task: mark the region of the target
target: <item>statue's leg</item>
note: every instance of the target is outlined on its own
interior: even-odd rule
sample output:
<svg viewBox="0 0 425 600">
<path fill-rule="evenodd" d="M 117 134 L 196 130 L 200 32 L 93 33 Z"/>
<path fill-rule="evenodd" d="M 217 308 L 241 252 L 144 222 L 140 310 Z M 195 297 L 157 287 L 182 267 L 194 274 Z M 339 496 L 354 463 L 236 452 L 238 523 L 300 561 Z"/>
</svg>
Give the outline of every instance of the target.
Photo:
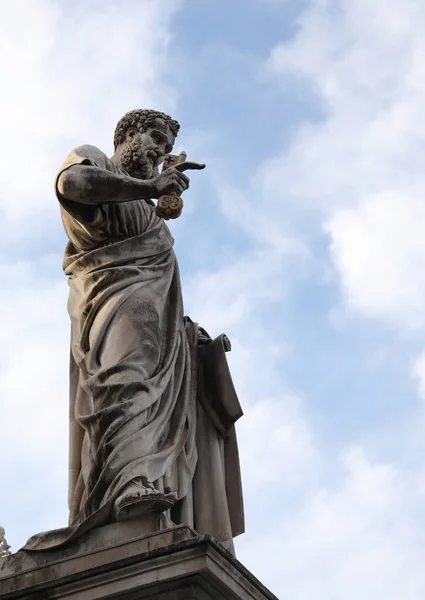
<svg viewBox="0 0 425 600">
<path fill-rule="evenodd" d="M 161 367 L 161 357 L 164 342 L 161 336 L 161 330 L 155 306 L 145 300 L 143 294 L 139 292 L 130 297 L 110 316 L 107 305 L 99 313 L 90 333 L 90 352 L 86 359 L 87 371 L 87 381 L 93 396 L 93 413 L 84 418 L 90 439 L 92 465 L 88 486 L 89 502 L 98 505 L 102 499 L 96 489 L 110 496 L 116 496 L 113 519 L 122 519 L 139 512 L 167 510 L 174 502 L 173 497 L 157 490 L 150 480 L 149 456 L 157 453 L 161 425 L 160 419 L 163 400 L 161 391 L 155 381 L 155 375 Z M 106 328 L 103 324 L 107 316 L 109 321 Z M 141 467 L 140 460 L 146 458 L 145 463 Z"/>
</svg>

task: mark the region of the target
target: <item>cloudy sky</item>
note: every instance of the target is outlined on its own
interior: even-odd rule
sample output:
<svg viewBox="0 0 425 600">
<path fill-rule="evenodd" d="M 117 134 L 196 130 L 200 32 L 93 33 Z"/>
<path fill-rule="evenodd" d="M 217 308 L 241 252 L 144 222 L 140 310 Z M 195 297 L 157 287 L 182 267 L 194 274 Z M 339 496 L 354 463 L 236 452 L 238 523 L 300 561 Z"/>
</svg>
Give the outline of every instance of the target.
<svg viewBox="0 0 425 600">
<path fill-rule="evenodd" d="M 183 280 L 186 312 L 215 336 L 224 330 L 234 342 L 230 365 L 246 413 L 239 427 L 248 531 L 237 540 L 238 558 L 280 598 L 338 600 L 420 600 L 425 590 L 425 179 L 421 156 L 425 146 L 425 3 L 421 0 L 84 0 L 0 0 L 0 133 L 0 520 L 15 551 L 32 533 L 66 524 L 68 339 L 67 284 L 60 268 L 65 240 L 52 187 L 55 172 L 71 147 L 90 142 L 112 155 L 112 133 L 118 119 L 130 108 L 153 107 L 173 114 L 183 125 L 175 148 L 208 165 L 205 171 L 193 174 L 182 217 L 172 224 Z"/>
</svg>

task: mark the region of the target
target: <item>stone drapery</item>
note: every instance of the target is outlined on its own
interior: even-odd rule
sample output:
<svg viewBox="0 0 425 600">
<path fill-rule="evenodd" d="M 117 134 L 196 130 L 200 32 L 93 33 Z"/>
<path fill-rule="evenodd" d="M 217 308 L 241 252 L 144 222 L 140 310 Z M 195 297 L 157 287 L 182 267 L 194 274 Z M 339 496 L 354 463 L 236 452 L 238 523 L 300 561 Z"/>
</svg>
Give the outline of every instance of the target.
<svg viewBox="0 0 425 600">
<path fill-rule="evenodd" d="M 85 205 L 62 198 L 57 190 L 65 230 L 69 239 L 63 264 L 70 288 L 68 307 L 71 320 L 69 527 L 33 536 L 25 545 L 28 550 L 48 549 L 68 542 L 92 528 L 113 520 L 114 501 L 131 481 L 139 478 L 159 491 L 173 494 L 176 502 L 169 515 L 175 523 L 188 523 L 200 533 L 209 533 L 232 549 L 232 537 L 243 531 L 243 507 L 234 423 L 241 413 L 227 366 L 222 337 L 202 347 L 198 343 L 198 326 L 184 317 L 179 271 L 173 248 L 173 239 L 165 222 L 156 216 L 153 203 L 144 200 L 96 205 Z M 91 146 L 82 146 L 71 152 L 57 175 L 76 164 L 87 164 L 120 174 L 126 174 L 99 150 Z"/>
</svg>

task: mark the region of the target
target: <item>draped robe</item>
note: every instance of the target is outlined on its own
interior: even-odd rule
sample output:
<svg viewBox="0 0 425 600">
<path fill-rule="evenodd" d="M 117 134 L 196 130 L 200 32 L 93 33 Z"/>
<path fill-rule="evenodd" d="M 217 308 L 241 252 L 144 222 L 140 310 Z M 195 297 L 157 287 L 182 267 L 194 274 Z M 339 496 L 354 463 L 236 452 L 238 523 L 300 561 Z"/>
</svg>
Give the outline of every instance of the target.
<svg viewBox="0 0 425 600">
<path fill-rule="evenodd" d="M 71 320 L 69 527 L 35 535 L 27 543 L 26 550 L 48 549 L 68 543 L 91 529 L 113 520 L 113 503 L 133 479 L 139 480 L 161 492 L 173 493 L 176 503 L 169 513 L 173 523 L 187 523 L 201 533 L 210 533 L 232 550 L 232 538 L 244 530 L 243 510 L 238 453 L 233 422 L 242 415 L 227 366 L 223 336 L 200 347 L 198 326 L 184 315 L 179 271 L 173 248 L 173 239 L 164 220 L 156 216 L 153 202 L 146 200 L 90 205 L 75 202 L 61 196 L 56 186 L 65 231 L 69 239 L 64 258 L 64 268 L 70 287 L 68 309 Z M 86 145 L 77 148 L 68 155 L 57 176 L 74 165 L 87 164 L 121 175 L 128 175 L 96 147 Z"/>
</svg>

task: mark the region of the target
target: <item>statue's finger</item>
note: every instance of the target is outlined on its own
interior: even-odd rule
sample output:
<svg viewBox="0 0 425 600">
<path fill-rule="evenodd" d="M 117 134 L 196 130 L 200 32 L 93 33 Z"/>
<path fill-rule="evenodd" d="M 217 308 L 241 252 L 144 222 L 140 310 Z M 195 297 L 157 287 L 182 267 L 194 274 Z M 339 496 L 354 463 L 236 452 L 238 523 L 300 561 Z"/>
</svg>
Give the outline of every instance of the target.
<svg viewBox="0 0 425 600">
<path fill-rule="evenodd" d="M 175 165 L 172 167 L 180 172 L 191 169 L 192 170 L 200 170 L 204 169 L 206 165 L 194 162 L 188 161 L 187 161 Z"/>
<path fill-rule="evenodd" d="M 182 181 L 186 184 L 188 185 L 190 181 L 189 177 L 186 175 L 182 173 L 179 173 L 179 177 L 180 181 Z"/>
</svg>

